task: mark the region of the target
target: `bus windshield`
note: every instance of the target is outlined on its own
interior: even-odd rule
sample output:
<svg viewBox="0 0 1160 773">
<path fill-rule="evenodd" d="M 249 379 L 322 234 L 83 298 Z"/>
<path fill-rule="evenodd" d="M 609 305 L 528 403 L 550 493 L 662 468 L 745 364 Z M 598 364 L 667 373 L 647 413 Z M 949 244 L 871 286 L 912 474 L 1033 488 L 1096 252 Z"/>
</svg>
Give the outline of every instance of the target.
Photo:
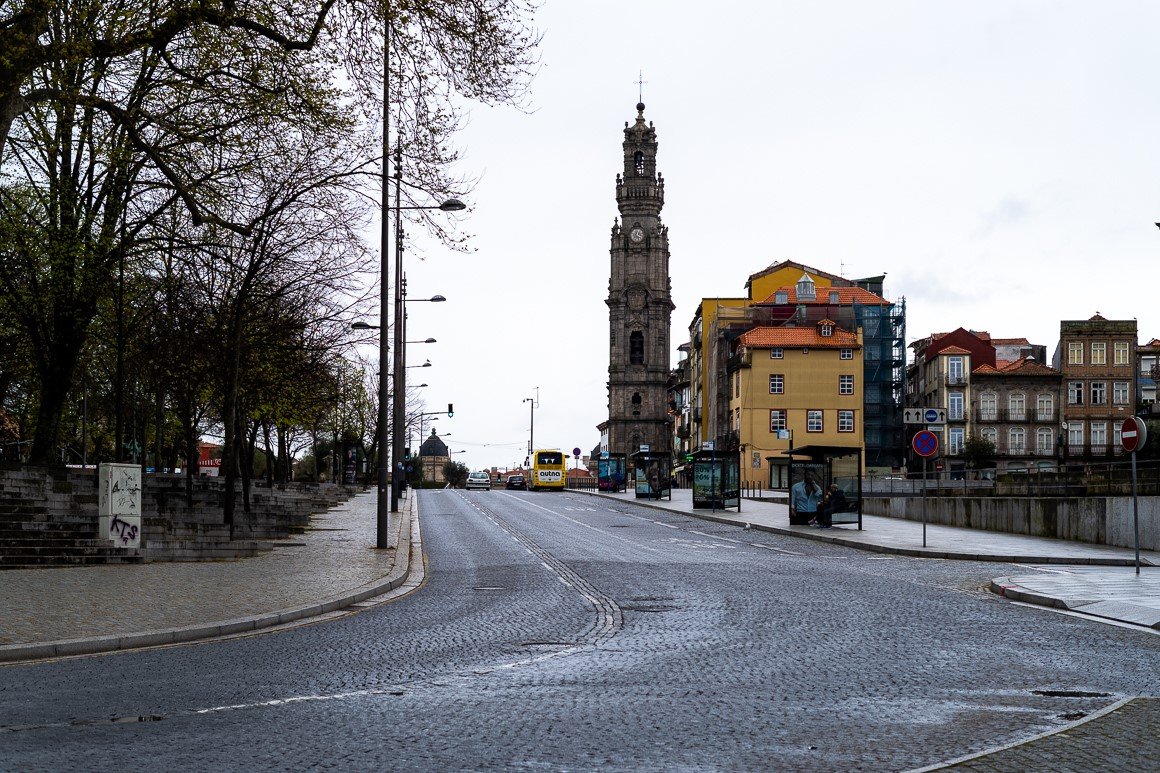
<svg viewBox="0 0 1160 773">
<path fill-rule="evenodd" d="M 553 465 L 558 466 L 563 464 L 563 456 L 561 452 L 555 451 L 548 451 L 544 452 L 537 452 L 536 461 L 537 465 Z"/>
</svg>

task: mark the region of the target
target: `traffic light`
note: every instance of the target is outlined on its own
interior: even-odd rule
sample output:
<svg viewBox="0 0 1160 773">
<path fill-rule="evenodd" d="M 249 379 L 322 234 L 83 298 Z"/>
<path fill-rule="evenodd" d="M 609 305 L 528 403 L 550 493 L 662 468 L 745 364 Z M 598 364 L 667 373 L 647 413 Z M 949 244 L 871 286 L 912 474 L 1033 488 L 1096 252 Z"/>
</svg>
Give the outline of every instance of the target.
<svg viewBox="0 0 1160 773">
<path fill-rule="evenodd" d="M 454 413 L 453 406 L 452 402 L 448 404 L 447 416 L 449 417 L 453 417 Z"/>
<path fill-rule="evenodd" d="M 404 452 L 404 458 L 406 459 L 410 459 L 411 457 L 411 451 L 410 447 L 405 447 Z"/>
</svg>

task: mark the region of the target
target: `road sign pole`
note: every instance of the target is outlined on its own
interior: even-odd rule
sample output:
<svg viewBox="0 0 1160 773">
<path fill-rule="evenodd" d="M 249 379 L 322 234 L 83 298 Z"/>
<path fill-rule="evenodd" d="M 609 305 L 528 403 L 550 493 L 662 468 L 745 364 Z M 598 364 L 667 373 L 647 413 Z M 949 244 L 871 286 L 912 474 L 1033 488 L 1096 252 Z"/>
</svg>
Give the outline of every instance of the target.
<svg viewBox="0 0 1160 773">
<path fill-rule="evenodd" d="M 1137 496 L 1137 467 L 1136 463 L 1137 455 L 1135 451 L 1131 452 L 1132 488 L 1133 514 L 1134 530 L 1135 564 L 1135 574 L 1140 575 L 1139 534 L 1138 501 Z"/>
<path fill-rule="evenodd" d="M 923 479 L 921 507 L 922 523 L 923 547 L 927 547 L 927 521 L 926 500 L 927 478 L 927 459 L 924 455 L 922 464 L 923 468 Z"/>
</svg>

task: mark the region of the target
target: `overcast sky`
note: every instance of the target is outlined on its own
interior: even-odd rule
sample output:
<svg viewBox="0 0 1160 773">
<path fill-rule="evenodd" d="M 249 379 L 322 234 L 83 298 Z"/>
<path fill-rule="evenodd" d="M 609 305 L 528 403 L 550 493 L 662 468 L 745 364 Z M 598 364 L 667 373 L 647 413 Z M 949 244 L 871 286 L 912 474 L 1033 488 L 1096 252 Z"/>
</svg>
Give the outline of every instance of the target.
<svg viewBox="0 0 1160 773">
<path fill-rule="evenodd" d="M 658 168 L 667 181 L 663 220 L 670 230 L 674 346 L 684 341 L 698 298 L 743 295 L 746 277 L 777 261 L 792 260 L 852 278 L 886 273 L 886 296 L 907 301 L 907 341 L 960 326 L 1056 347 L 1060 319 L 1138 319 L 1141 341 L 1159 336 L 1160 178 L 1160 3 L 979 0 L 970 3 L 829 1 L 546 0 L 535 25 L 543 32 L 542 68 L 532 86 L 531 112 L 475 107 L 459 142 L 465 153 L 459 173 L 480 178 L 458 227 L 473 236 L 474 253 L 460 256 L 414 237 L 405 259 L 410 298 L 446 295 L 447 304 L 410 304 L 408 338 L 436 337 L 438 344 L 409 347 L 410 364 L 429 358 L 434 367 L 408 370 L 431 411 L 455 404 L 455 416 L 435 423 L 456 458 L 474 469 L 523 463 L 529 434 L 529 397 L 540 396 L 534 418 L 536 446 L 590 452 L 599 441 L 596 425 L 607 417 L 609 230 L 618 214 L 614 196 L 624 123 L 635 119 L 638 72 L 643 71 L 645 115 L 658 130 Z"/>
</svg>

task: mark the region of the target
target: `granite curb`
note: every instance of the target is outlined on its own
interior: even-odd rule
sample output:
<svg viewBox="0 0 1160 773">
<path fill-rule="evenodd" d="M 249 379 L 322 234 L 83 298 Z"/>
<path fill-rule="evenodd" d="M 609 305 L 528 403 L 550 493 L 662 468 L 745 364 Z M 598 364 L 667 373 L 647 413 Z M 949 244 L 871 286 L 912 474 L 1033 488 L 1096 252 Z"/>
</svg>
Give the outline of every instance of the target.
<svg viewBox="0 0 1160 773">
<path fill-rule="evenodd" d="M 398 540 L 391 572 L 381 580 L 365 584 L 349 592 L 313 604 L 211 623 L 118 635 L 0 646 L 0 664 L 102 653 L 191 642 L 224 636 L 246 633 L 289 623 L 337 611 L 398 588 L 408 580 L 410 574 L 411 530 L 413 499 L 408 498 L 408 518 L 400 519 Z"/>
<path fill-rule="evenodd" d="M 668 507 L 653 500 L 641 499 L 632 502 L 638 506 L 689 516 L 701 520 L 788 536 L 841 545 L 859 550 L 921 558 L 1004 563 L 1020 563 L 1107 566 L 1134 566 L 1134 560 L 1130 558 L 1092 557 L 1068 557 L 1027 554 L 974 553 L 959 551 L 907 548 L 844 538 L 840 532 L 836 533 L 832 529 L 825 533 L 815 530 L 800 530 L 787 527 L 772 526 L 745 521 L 743 511 L 734 516 L 717 516 L 701 511 L 692 511 Z M 591 491 L 571 490 L 575 493 L 580 493 L 612 501 L 624 501 L 619 498 Z M 1141 559 L 1141 565 L 1153 566 L 1148 559 Z"/>
<path fill-rule="evenodd" d="M 1055 609 L 1064 610 L 1090 617 L 1094 617 L 1126 623 L 1160 631 L 1160 615 L 1151 607 L 1122 601 L 1109 604 L 1098 598 L 1064 598 L 1027 588 L 1015 582 L 1009 576 L 992 579 L 989 587 L 992 592 L 1000 596 L 1011 600 Z M 1110 605 L 1112 610 L 1103 609 Z"/>
</svg>

